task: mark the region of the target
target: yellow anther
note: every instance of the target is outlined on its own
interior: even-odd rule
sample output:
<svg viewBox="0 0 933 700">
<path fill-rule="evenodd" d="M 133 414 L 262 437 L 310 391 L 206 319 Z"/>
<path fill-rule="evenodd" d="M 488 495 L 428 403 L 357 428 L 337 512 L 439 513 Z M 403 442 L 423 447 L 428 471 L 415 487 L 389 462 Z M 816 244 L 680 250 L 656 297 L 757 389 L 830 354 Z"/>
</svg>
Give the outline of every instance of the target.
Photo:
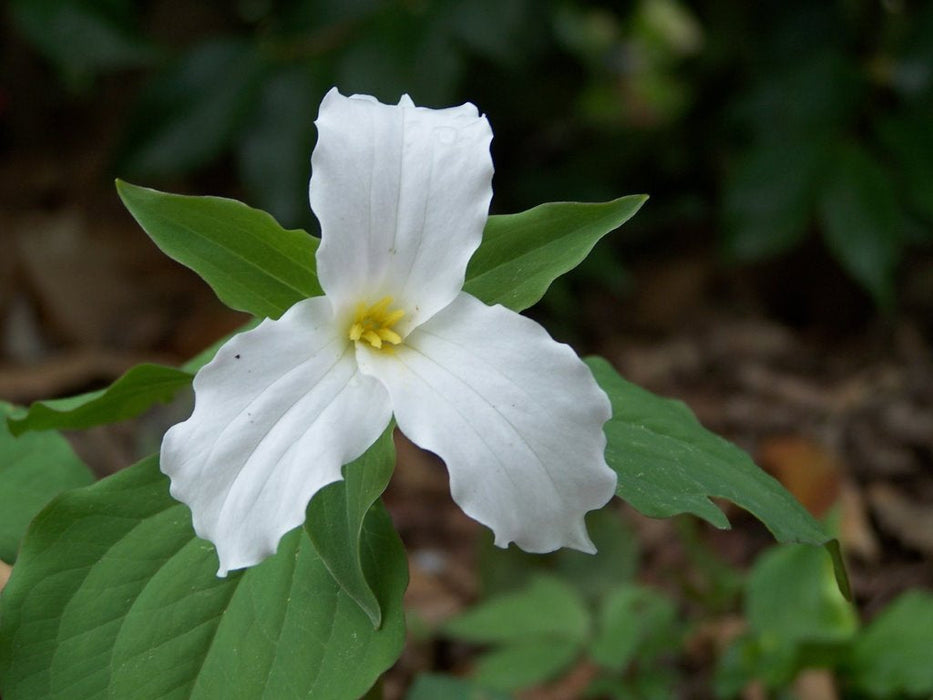
<svg viewBox="0 0 933 700">
<path fill-rule="evenodd" d="M 382 328 L 376 331 L 377 334 L 381 340 L 386 341 L 392 344 L 397 344 L 401 343 L 401 337 L 394 331 L 387 328 Z"/>
<path fill-rule="evenodd" d="M 402 309 L 398 309 L 388 313 L 385 317 L 383 321 L 384 326 L 390 327 L 394 325 L 399 320 L 404 317 L 405 313 Z"/>
<path fill-rule="evenodd" d="M 369 309 L 369 315 L 374 317 L 386 315 L 385 313 L 392 301 L 392 297 L 387 296 L 384 297 L 371 307 Z"/>
<path fill-rule="evenodd" d="M 392 346 L 402 343 L 402 338 L 392 327 L 406 315 L 402 309 L 389 310 L 393 300 L 392 297 L 386 296 L 371 306 L 361 302 L 356 307 L 353 320 L 348 332 L 349 340 L 358 341 L 367 341 L 374 349 L 387 350 L 391 347 L 384 347 L 384 342 Z"/>
</svg>

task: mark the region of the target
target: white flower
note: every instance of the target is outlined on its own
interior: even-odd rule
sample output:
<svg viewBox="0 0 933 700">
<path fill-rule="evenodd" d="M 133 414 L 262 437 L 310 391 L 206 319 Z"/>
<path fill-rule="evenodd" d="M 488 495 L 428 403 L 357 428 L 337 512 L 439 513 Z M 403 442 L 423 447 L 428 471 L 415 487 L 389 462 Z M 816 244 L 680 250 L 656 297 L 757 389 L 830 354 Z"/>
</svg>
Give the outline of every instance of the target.
<svg viewBox="0 0 933 700">
<path fill-rule="evenodd" d="M 167 431 L 161 449 L 161 468 L 171 479 L 171 494 L 191 507 L 195 532 L 216 545 L 220 563 L 218 575 L 257 563 L 274 552 L 282 535 L 303 522 L 308 501 L 323 486 L 342 478 L 341 467 L 360 456 L 385 429 L 394 413 L 399 427 L 413 442 L 439 455 L 448 467 L 453 498 L 468 515 L 491 528 L 500 547 L 513 542 L 529 552 L 546 552 L 565 546 L 594 553 L 583 519 L 586 512 L 603 506 L 614 494 L 616 476 L 605 464 L 603 427 L 612 410 L 588 369 L 569 347 L 553 341 L 538 324 L 501 306 L 487 306 L 462 290 L 467 262 L 480 243 L 492 194 L 491 129 L 472 104 L 441 110 L 418 108 L 405 96 L 393 107 L 366 96 L 343 97 L 334 88 L 324 97 L 317 122 L 318 140 L 312 156 L 310 202 L 323 230 L 316 265 L 325 296 L 299 301 L 278 320 L 270 320 L 228 341 L 194 379 L 195 407 L 191 418 Z"/>
</svg>

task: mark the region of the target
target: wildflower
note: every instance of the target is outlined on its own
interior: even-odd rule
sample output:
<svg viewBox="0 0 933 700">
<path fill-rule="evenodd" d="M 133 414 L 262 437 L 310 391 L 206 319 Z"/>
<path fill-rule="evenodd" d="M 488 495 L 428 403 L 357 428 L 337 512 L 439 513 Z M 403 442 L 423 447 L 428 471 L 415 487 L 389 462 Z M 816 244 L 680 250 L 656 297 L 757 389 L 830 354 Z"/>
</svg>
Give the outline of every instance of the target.
<svg viewBox="0 0 933 700">
<path fill-rule="evenodd" d="M 441 111 L 416 107 L 406 95 L 393 107 L 366 96 L 343 97 L 334 88 L 324 97 L 316 123 L 319 139 L 312 155 L 310 202 L 323 230 L 316 265 L 324 296 L 301 300 L 283 314 L 229 340 L 194 378 L 195 408 L 190 418 L 169 430 L 162 443 L 161 468 L 171 479 L 171 493 L 191 508 L 196 533 L 216 544 L 221 574 L 255 564 L 274 552 L 282 535 L 303 522 L 307 503 L 325 485 L 341 479 L 341 467 L 360 456 L 384 430 L 394 415 L 401 430 L 415 443 L 441 456 L 448 468 L 453 498 L 468 515 L 491 528 L 500 547 L 513 542 L 529 552 L 546 552 L 565 546 L 594 553 L 583 519 L 586 512 L 604 505 L 613 496 L 616 476 L 605 464 L 603 425 L 610 417 L 609 401 L 571 348 L 553 341 L 537 323 L 503 307 L 486 305 L 462 290 L 467 262 L 480 243 L 492 194 L 491 127 L 471 103 Z"/>
</svg>

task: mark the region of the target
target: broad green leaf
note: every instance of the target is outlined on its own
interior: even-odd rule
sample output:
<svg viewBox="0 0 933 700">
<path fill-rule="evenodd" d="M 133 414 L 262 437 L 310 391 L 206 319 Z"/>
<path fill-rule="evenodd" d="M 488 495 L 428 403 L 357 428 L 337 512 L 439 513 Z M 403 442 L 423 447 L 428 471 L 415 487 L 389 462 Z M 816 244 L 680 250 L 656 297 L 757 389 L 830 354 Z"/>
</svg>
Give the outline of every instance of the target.
<svg viewBox="0 0 933 700">
<path fill-rule="evenodd" d="M 135 67 L 149 62 L 157 56 L 157 52 L 147 39 L 138 31 L 134 3 L 128 0 L 101 2 L 93 0 L 14 0 L 9 5 L 12 17 L 25 37 L 52 62 L 65 77 L 77 83 L 87 82 L 98 71 Z"/>
<path fill-rule="evenodd" d="M 820 139 L 803 138 L 797 143 L 764 143 L 750 150 L 740 158 L 725 182 L 723 204 L 723 252 L 730 259 L 738 261 L 750 261 L 780 254 L 796 246 L 804 238 L 817 198 L 817 184 L 827 158 L 827 150 Z"/>
<path fill-rule="evenodd" d="M 553 554 L 554 571 L 574 586 L 575 590 L 589 601 L 599 600 L 621 583 L 634 579 L 639 569 L 639 542 L 631 527 L 616 508 L 605 508 L 589 512 L 586 517 L 587 530 L 600 556 L 595 556 L 564 547 Z M 532 555 L 538 560 L 542 559 L 541 555 Z"/>
<path fill-rule="evenodd" d="M 546 555 L 528 553 L 516 547 L 502 548 L 494 546 L 492 532 L 487 530 L 482 533 L 478 562 L 481 592 L 485 598 L 512 591 L 527 585 L 535 576 L 545 573 L 555 574 L 570 584 L 586 601 L 596 601 L 621 582 L 632 580 L 638 569 L 639 552 L 637 538 L 615 508 L 604 508 L 586 513 L 586 528 L 600 555 L 596 556 L 565 548 Z"/>
<path fill-rule="evenodd" d="M 460 83 L 466 67 L 459 41 L 449 33 L 450 29 L 435 9 L 414 13 L 373 12 L 366 23 L 369 29 L 343 48 L 333 82 L 345 88 L 347 93 L 360 93 L 372 95 L 386 103 L 395 102 L 400 91 L 408 92 L 416 104 L 451 104 L 457 99 L 455 86 Z"/>
<path fill-rule="evenodd" d="M 914 590 L 903 594 L 882 611 L 858 636 L 853 646 L 848 664 L 852 685 L 872 697 L 884 698 L 899 697 L 903 694 L 912 697 L 927 697 L 933 694 L 933 664 L 930 659 L 933 648 L 933 593 L 927 590 Z"/>
<path fill-rule="evenodd" d="M 909 206 L 926 219 L 927 225 L 927 237 L 933 235 L 929 228 L 933 223 L 933 132 L 929 127 L 929 115 L 922 114 L 906 114 L 879 122 L 877 126 L 881 139 L 896 161 L 897 166 L 891 174 L 901 178 L 900 184 Z"/>
<path fill-rule="evenodd" d="M 681 673 L 675 666 L 668 664 L 655 664 L 636 667 L 625 676 L 599 675 L 586 686 L 584 698 L 608 698 L 624 700 L 667 700 L 684 696 L 683 689 L 685 685 L 680 679 Z"/>
<path fill-rule="evenodd" d="M 797 648 L 792 645 L 780 644 L 773 640 L 765 640 L 759 635 L 747 632 L 731 642 L 719 657 L 714 678 L 715 696 L 722 698 L 734 698 L 739 696 L 743 688 L 755 680 L 771 690 L 788 686 L 801 667 L 801 658 Z"/>
<path fill-rule="evenodd" d="M 686 405 L 679 401 L 661 398 L 623 379 L 608 362 L 600 358 L 588 358 L 587 362 L 597 381 L 610 398 L 614 415 L 604 428 L 607 438 L 606 460 L 618 476 L 617 495 L 649 517 L 668 517 L 682 513 L 692 513 L 720 528 L 730 527 L 726 516 L 710 499 L 714 497 L 727 499 L 747 510 L 762 522 L 780 542 L 796 542 L 825 546 L 832 557 L 838 583 L 844 595 L 849 596 L 848 580 L 838 545 L 780 483 L 763 471 L 739 448 L 705 429 Z"/>
<path fill-rule="evenodd" d="M 209 284 L 220 299 L 230 307 L 261 317 L 277 318 L 298 300 L 322 294 L 316 276 L 315 253 L 318 241 L 303 231 L 283 229 L 266 213 L 232 199 L 174 195 L 117 181 L 118 192 L 128 210 L 165 254 L 195 271 Z"/>
<path fill-rule="evenodd" d="M 16 438 L 8 430 L 6 417 L 15 409 L 10 405 L 0 401 L 0 559 L 10 564 L 16 560 L 20 543 L 30 521 L 51 499 L 62 491 L 87 485 L 93 481 L 92 473 L 75 454 L 62 436 L 54 432 L 26 435 Z"/>
<path fill-rule="evenodd" d="M 462 43 L 469 48 L 470 53 L 481 56 L 492 64 L 502 67 L 516 68 L 528 59 L 527 44 L 536 40 L 529 36 L 536 31 L 532 23 L 527 22 L 530 5 L 523 0 L 471 0 L 467 2 L 447 3 L 438 7 L 446 26 L 454 35 L 447 40 L 455 44 Z"/>
<path fill-rule="evenodd" d="M 474 607 L 445 625 L 445 631 L 455 637 L 478 643 L 524 640 L 543 636 L 570 640 L 579 643 L 585 638 L 589 625 L 589 617 L 582 601 L 576 592 L 560 579 L 548 576 L 538 576 L 528 587 L 518 591 L 498 596 Z"/>
<path fill-rule="evenodd" d="M 512 691 L 552 680 L 569 667 L 578 656 L 580 648 L 578 643 L 567 639 L 532 638 L 517 640 L 484 655 L 479 659 L 474 670 L 473 678 L 479 683 L 494 689 Z M 547 609 L 543 609 L 538 612 L 543 616 L 547 614 Z"/>
<path fill-rule="evenodd" d="M 308 507 L 305 530 L 323 562 L 343 590 L 360 605 L 376 629 L 380 628 L 382 617 L 379 602 L 366 577 L 363 566 L 361 547 L 361 537 L 365 516 L 387 487 L 395 465 L 395 452 L 393 440 L 394 421 L 372 447 L 359 459 L 344 467 L 344 480 L 330 484 L 315 495 Z"/>
<path fill-rule="evenodd" d="M 818 142 L 845 129 L 857 114 L 864 87 L 863 73 L 852 59 L 841 51 L 822 42 L 811 51 L 794 50 L 790 56 L 785 48 L 780 62 L 765 72 L 747 88 L 737 91 L 738 101 L 734 115 L 747 124 L 756 143 L 785 144 L 787 151 L 797 148 L 807 141 Z M 795 42 L 800 40 L 801 30 L 791 30 Z M 806 24 L 811 18 L 803 19 L 803 12 L 796 14 Z"/>
<path fill-rule="evenodd" d="M 118 181 L 117 186 L 121 197 L 133 216 L 167 255 L 198 272 L 228 306 L 260 316 L 276 318 L 296 301 L 323 293 L 317 281 L 314 255 L 318 240 L 301 231 L 282 229 L 269 215 L 234 200 L 168 194 Z M 647 198 L 643 196 L 630 196 L 604 203 L 548 203 L 519 214 L 489 217 L 482 242 L 467 268 L 465 290 L 490 304 L 501 303 L 519 311 L 539 301 L 553 280 L 579 264 L 599 239 L 632 217 Z"/>
<path fill-rule="evenodd" d="M 844 599 L 834 581 L 830 563 L 819 549 L 798 545 L 770 549 L 757 559 L 747 581 L 745 612 L 750 630 L 732 642 L 719 660 L 715 677 L 719 696 L 731 697 L 754 679 L 772 689 L 785 688 L 802 668 L 809 666 L 835 666 L 858 628 L 858 620 L 853 607 Z"/>
<path fill-rule="evenodd" d="M 642 195 L 633 195 L 602 203 L 547 203 L 517 214 L 489 216 L 481 244 L 468 265 L 464 290 L 490 305 L 498 303 L 517 311 L 528 308 L 542 298 L 553 280 L 577 266 L 601 238 L 630 219 L 648 199 Z"/>
<path fill-rule="evenodd" d="M 871 294 L 879 305 L 888 306 L 893 303 L 895 273 L 902 253 L 903 245 L 900 215 L 895 192 L 888 173 L 866 153 L 857 147 L 845 145 L 839 148 L 835 156 L 835 167 L 824 190 L 820 205 L 823 235 L 829 248 L 842 267 Z"/>
<path fill-rule="evenodd" d="M 676 648 L 676 607 L 672 601 L 653 590 L 635 585 L 623 585 L 606 597 L 601 608 L 597 633 L 590 646 L 589 655 L 596 662 L 607 669 L 622 672 L 634 658 L 643 663 L 647 663 L 660 651 Z"/>
<path fill-rule="evenodd" d="M 124 135 L 117 170 L 135 177 L 164 177 L 178 174 L 205 165 L 222 154 L 232 144 L 255 107 L 256 94 L 263 80 L 266 63 L 254 40 L 227 35 L 195 42 L 181 51 L 177 59 L 151 77 L 142 87 Z"/>
<path fill-rule="evenodd" d="M 169 401 L 182 389 L 189 386 L 195 373 L 212 359 L 218 348 L 232 337 L 234 333 L 221 338 L 196 356 L 178 368 L 146 363 L 133 367 L 107 388 L 71 397 L 36 402 L 27 409 L 16 409 L 8 420 L 11 432 L 16 435 L 33 430 L 60 429 L 80 429 L 114 422 L 137 416 L 156 403 Z M 259 319 L 253 319 L 242 326 L 236 333 L 252 329 L 259 323 Z"/>
<path fill-rule="evenodd" d="M 784 647 L 806 642 L 832 643 L 847 640 L 856 632 L 858 622 L 854 609 L 843 597 L 834 582 L 831 563 L 819 549 L 798 545 L 791 545 L 772 549 L 761 555 L 754 565 L 747 582 L 745 610 L 751 628 L 766 640 L 773 640 Z"/>
<path fill-rule="evenodd" d="M 437 674 L 422 674 L 417 676 L 414 683 L 406 696 L 406 700 L 511 700 L 511 696 L 500 691 L 486 689 L 476 683 L 459 678 Z"/>
<path fill-rule="evenodd" d="M 46 400 L 33 403 L 28 410 L 14 414 L 8 421 L 12 434 L 17 435 L 30 430 L 67 429 L 81 429 L 135 417 L 158 402 L 168 402 L 181 389 L 190 385 L 194 374 L 184 370 L 160 365 L 146 363 L 133 367 L 107 388 L 67 398 Z"/>
<path fill-rule="evenodd" d="M 24 541 L 21 556 L 0 601 L 0 690 L 5 700 L 112 698 L 290 698 L 295 697 L 358 698 L 396 660 L 404 642 L 402 597 L 407 581 L 405 554 L 383 507 L 375 507 L 365 519 L 362 550 L 365 570 L 383 609 L 383 626 L 378 632 L 356 603 L 339 588 L 300 527 L 283 537 L 276 555 L 256 566 L 221 579 L 215 576 L 217 561 L 213 546 L 192 534 L 189 509 L 170 498 L 167 478 L 159 472 L 155 456 L 90 487 L 63 494 L 36 518 Z"/>
<path fill-rule="evenodd" d="M 308 202 L 309 157 L 316 138 L 315 130 L 308 127 L 315 121 L 319 105 L 329 84 L 320 73 L 320 62 L 286 63 L 264 78 L 256 97 L 254 112 L 237 144 L 237 161 L 240 178 L 257 204 L 287 226 L 304 226 L 310 224 L 312 217 Z"/>
</svg>

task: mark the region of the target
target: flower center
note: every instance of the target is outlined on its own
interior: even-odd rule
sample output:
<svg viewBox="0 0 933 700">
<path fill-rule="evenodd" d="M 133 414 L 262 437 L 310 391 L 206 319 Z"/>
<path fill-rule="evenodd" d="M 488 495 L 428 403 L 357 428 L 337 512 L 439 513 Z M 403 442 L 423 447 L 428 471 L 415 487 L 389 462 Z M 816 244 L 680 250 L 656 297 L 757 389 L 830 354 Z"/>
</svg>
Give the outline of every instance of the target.
<svg viewBox="0 0 933 700">
<path fill-rule="evenodd" d="M 382 344 L 398 345 L 402 340 L 398 333 L 393 330 L 393 326 L 406 314 L 402 309 L 389 310 L 393 300 L 391 296 L 386 296 L 374 304 L 370 305 L 362 302 L 357 305 L 354 315 L 353 322 L 349 330 L 349 338 L 355 342 L 363 341 L 368 342 L 373 348 L 384 349 Z"/>
</svg>

